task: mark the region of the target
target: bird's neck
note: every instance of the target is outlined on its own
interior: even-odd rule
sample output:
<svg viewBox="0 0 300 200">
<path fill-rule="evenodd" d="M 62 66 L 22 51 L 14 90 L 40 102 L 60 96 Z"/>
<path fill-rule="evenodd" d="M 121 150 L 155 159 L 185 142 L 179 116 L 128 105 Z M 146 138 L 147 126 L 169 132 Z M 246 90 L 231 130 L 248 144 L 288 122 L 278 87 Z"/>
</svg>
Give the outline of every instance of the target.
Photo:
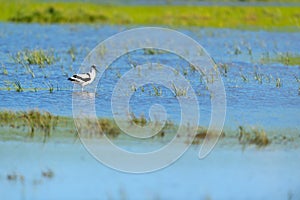
<svg viewBox="0 0 300 200">
<path fill-rule="evenodd" d="M 95 69 L 91 69 L 90 73 L 93 75 L 95 75 L 96 71 Z"/>
</svg>

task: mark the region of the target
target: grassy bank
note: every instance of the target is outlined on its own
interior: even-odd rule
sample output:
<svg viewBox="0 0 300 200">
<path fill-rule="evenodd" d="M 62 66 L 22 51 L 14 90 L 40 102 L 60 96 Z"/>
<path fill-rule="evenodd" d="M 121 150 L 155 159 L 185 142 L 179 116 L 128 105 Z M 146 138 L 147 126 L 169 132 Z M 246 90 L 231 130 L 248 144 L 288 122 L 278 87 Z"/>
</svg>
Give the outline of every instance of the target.
<svg viewBox="0 0 300 200">
<path fill-rule="evenodd" d="M 78 139 L 78 135 L 74 123 L 73 118 L 70 117 L 56 116 L 48 112 L 42 112 L 37 110 L 21 111 L 10 111 L 2 110 L 0 113 L 0 141 L 13 140 L 36 139 L 34 140 L 46 142 L 51 137 L 59 141 L 70 138 Z M 122 132 L 113 119 L 100 118 L 96 121 L 92 121 L 88 119 L 84 119 L 79 128 L 79 129 L 83 128 L 84 132 L 84 137 L 88 137 L 91 138 L 105 135 L 112 139 L 121 136 Z M 250 129 L 246 127 L 241 126 L 232 134 L 228 135 L 222 131 L 221 138 L 228 137 L 233 138 L 244 147 L 250 145 L 254 145 L 258 147 L 264 147 L 270 144 L 271 140 L 267 136 L 266 132 L 262 129 L 254 128 Z M 151 138 L 173 138 L 177 131 L 178 125 L 168 121 L 162 129 L 154 136 Z M 207 135 L 207 128 L 199 126 L 195 138 L 185 138 L 185 140 L 193 140 L 191 144 L 200 145 Z M 144 116 L 137 117 L 132 114 L 130 123 L 141 126 L 151 125 Z M 212 131 L 208 137 L 210 138 L 216 136 Z M 189 127 L 184 127 L 184 129 L 189 130 Z M 89 129 L 89 133 L 85 132 Z"/>
<path fill-rule="evenodd" d="M 121 25 L 152 25 L 175 26 L 192 26 L 207 27 L 228 28 L 251 29 L 280 30 L 299 30 L 300 22 L 299 7 L 266 7 L 244 6 L 116 6 L 102 5 L 90 3 L 79 3 L 75 2 L 69 3 L 46 3 L 18 1 L 9 2 L 0 0 L 1 5 L 0 10 L 0 20 L 4 21 L 32 23 L 97 23 Z"/>
</svg>

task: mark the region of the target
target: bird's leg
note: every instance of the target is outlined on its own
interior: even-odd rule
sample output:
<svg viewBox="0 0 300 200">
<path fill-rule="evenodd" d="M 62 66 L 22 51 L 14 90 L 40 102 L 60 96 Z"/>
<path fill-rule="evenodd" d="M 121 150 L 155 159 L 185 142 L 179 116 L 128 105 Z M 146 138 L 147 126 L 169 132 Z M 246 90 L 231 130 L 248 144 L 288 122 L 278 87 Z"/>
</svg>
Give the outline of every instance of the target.
<svg viewBox="0 0 300 200">
<path fill-rule="evenodd" d="M 82 91 L 83 93 L 83 87 L 81 87 Z"/>
</svg>

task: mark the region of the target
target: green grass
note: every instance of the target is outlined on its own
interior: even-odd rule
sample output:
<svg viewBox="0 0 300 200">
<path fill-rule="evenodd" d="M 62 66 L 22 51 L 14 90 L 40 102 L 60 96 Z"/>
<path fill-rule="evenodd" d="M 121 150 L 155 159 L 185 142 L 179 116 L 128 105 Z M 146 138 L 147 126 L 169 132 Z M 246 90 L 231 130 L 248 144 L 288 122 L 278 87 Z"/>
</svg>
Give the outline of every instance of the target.
<svg viewBox="0 0 300 200">
<path fill-rule="evenodd" d="M 54 53 L 53 50 L 34 49 L 35 50 L 25 49 L 21 51 L 19 51 L 14 55 L 12 55 L 12 59 L 16 62 L 14 63 L 25 65 L 37 65 L 42 68 L 43 67 L 47 66 L 45 65 L 50 65 L 56 62 L 57 60 L 58 59 L 54 57 Z"/>
<path fill-rule="evenodd" d="M 17 140 L 26 141 L 27 139 L 46 142 L 51 138 L 55 141 L 68 141 L 69 139 L 78 140 L 78 135 L 75 126 L 74 121 L 72 117 L 56 116 L 48 112 L 36 110 L 22 111 L 16 111 L 0 110 L 0 141 Z M 284 141 L 287 136 L 283 134 L 282 139 L 278 137 L 278 132 L 274 133 L 257 128 L 249 128 L 249 126 L 239 126 L 237 130 L 226 130 L 226 135 L 223 130 L 220 139 L 224 138 L 231 139 L 242 145 L 243 149 L 254 144 L 258 148 L 262 148 L 270 145 L 273 139 L 280 143 Z M 89 132 L 84 131 L 82 136 L 91 138 L 105 135 L 113 139 L 118 137 L 121 139 L 124 137 L 120 137 L 123 133 L 114 120 L 107 118 L 99 118 L 95 121 L 87 119 L 84 123 L 81 124 L 79 129 L 90 130 Z M 213 132 L 208 133 L 208 128 L 199 126 L 195 138 L 189 136 L 185 139 L 192 140 L 193 145 L 201 145 L 206 135 L 209 139 L 219 136 Z M 166 121 L 165 125 L 160 132 L 152 138 L 173 138 L 178 129 L 178 124 L 175 124 L 170 121 Z M 131 123 L 140 126 L 145 126 L 152 122 L 147 120 L 143 115 L 137 117 L 131 114 Z M 295 137 L 299 137 L 298 132 L 295 132 Z M 191 128 L 187 126 L 183 129 L 187 130 Z M 276 136 L 271 139 L 271 135 Z M 182 137 L 181 135 L 177 135 L 177 137 Z M 291 141 L 294 139 L 291 136 Z M 280 135 L 282 131 L 279 131 Z"/>
<path fill-rule="evenodd" d="M 294 66 L 300 66 L 300 55 L 295 55 L 288 53 L 283 53 L 285 54 L 280 54 L 278 57 L 274 58 L 274 61 L 277 62 L 287 65 Z"/>
<path fill-rule="evenodd" d="M 23 130 L 25 127 L 27 133 L 29 137 L 33 138 L 37 132 L 39 132 L 43 133 L 44 141 L 46 141 L 46 139 L 50 137 L 51 131 L 53 131 L 56 127 L 58 123 L 59 117 L 55 116 L 48 112 L 42 112 L 35 110 L 31 110 L 29 111 L 22 111 L 18 112 L 6 111 L 1 111 L 0 114 L 0 125 L 3 126 L 7 126 L 14 129 L 18 129 L 22 128 Z"/>
<path fill-rule="evenodd" d="M 56 116 L 48 112 L 36 110 L 22 111 L 12 111 L 2 110 L 0 113 L 0 134 L 2 139 L 9 139 L 17 137 L 26 138 L 41 138 L 44 142 L 53 135 L 59 138 L 78 137 L 77 133 L 75 130 L 74 120 L 70 117 Z M 109 137 L 114 138 L 121 134 L 121 131 L 113 120 L 104 118 L 100 118 L 95 124 L 91 121 L 86 121 L 85 125 L 90 129 L 96 129 L 95 133 L 99 135 L 105 134 Z M 139 118 L 135 118 L 134 122 L 139 123 L 147 123 Z M 100 125 L 101 129 L 97 126 Z"/>
<path fill-rule="evenodd" d="M 300 66 L 300 55 L 298 54 L 292 54 L 288 52 L 282 53 L 283 52 L 278 52 L 276 56 L 272 57 L 267 53 L 262 56 L 261 61 L 261 62 L 265 64 L 272 63 L 281 63 L 285 65 L 292 66 Z"/>
<path fill-rule="evenodd" d="M 251 29 L 284 30 L 294 30 L 299 31 L 300 21 L 299 7 L 279 7 L 273 6 L 266 7 L 244 6 L 174 6 L 170 5 L 162 6 L 130 6 L 122 5 L 114 6 L 89 3 L 83 3 L 75 2 L 69 3 L 65 2 L 49 3 L 30 2 L 18 0 L 10 2 L 0 0 L 1 5 L 0 10 L 0 21 L 7 21 L 31 23 L 35 22 L 40 23 L 97 23 L 123 25 L 152 25 L 175 26 L 192 26 L 207 27 L 228 28 Z"/>
</svg>

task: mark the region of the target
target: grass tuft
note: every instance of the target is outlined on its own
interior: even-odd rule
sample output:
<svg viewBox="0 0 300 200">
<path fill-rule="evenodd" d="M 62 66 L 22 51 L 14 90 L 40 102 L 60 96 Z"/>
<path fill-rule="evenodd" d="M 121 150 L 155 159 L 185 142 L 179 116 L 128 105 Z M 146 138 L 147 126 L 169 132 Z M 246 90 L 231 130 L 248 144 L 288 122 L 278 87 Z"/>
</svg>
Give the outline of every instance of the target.
<svg viewBox="0 0 300 200">
<path fill-rule="evenodd" d="M 279 88 L 282 86 L 282 83 L 280 78 L 278 76 L 276 79 L 276 87 Z"/>
<path fill-rule="evenodd" d="M 160 49 L 148 48 L 144 48 L 143 51 L 144 51 L 144 55 L 155 55 L 168 53 L 165 51 Z"/>
<path fill-rule="evenodd" d="M 99 119 L 98 122 L 101 128 L 103 134 L 104 132 L 108 137 L 115 138 L 120 135 L 121 131 L 118 127 L 112 120 L 106 119 Z"/>
<path fill-rule="evenodd" d="M 2 62 L 2 67 L 3 75 L 8 75 L 8 72 L 4 64 Z"/>
<path fill-rule="evenodd" d="M 25 49 L 25 50 L 17 52 L 16 54 L 12 56 L 13 59 L 16 63 L 24 65 L 37 65 L 41 68 L 45 67 L 46 65 L 50 65 L 56 62 L 57 59 L 54 57 L 54 53 L 52 50 L 48 51 L 40 49 L 33 50 Z"/>
<path fill-rule="evenodd" d="M 46 84 L 48 88 L 50 93 L 53 93 L 54 89 L 54 87 L 52 83 L 50 82 L 45 82 L 45 84 Z"/>
<path fill-rule="evenodd" d="M 147 122 L 147 120 L 144 115 L 139 116 L 141 117 L 136 117 L 134 114 L 134 113 L 129 114 L 131 115 L 131 123 L 134 124 L 144 127 L 142 126 L 146 126 Z"/>
<path fill-rule="evenodd" d="M 158 86 L 152 85 L 153 90 L 154 92 L 154 96 L 162 96 L 162 89 Z"/>
<path fill-rule="evenodd" d="M 16 92 L 23 92 L 24 90 L 20 82 L 21 81 L 15 81 L 14 84 L 14 86 L 16 90 Z"/>
<path fill-rule="evenodd" d="M 35 110 L 30 110 L 28 111 L 13 112 L 11 111 L 1 111 L 0 114 L 0 125 L 3 126 L 7 125 L 12 128 L 28 127 L 27 128 L 29 137 L 32 138 L 34 137 L 37 131 L 41 131 L 43 134 L 45 143 L 46 139 L 50 137 L 51 133 L 51 131 L 55 129 L 58 123 L 58 121 L 59 117 L 55 116 L 54 116 L 48 112 L 42 112 Z"/>
<path fill-rule="evenodd" d="M 177 87 L 173 82 L 172 84 L 173 92 L 175 93 L 175 97 L 186 96 L 187 94 L 187 92 L 188 88 L 181 88 Z"/>
<path fill-rule="evenodd" d="M 254 144 L 255 145 L 259 148 L 265 147 L 271 143 L 270 139 L 268 138 L 266 133 L 264 130 L 255 128 L 250 131 L 246 131 L 246 130 L 243 126 L 239 126 L 239 135 L 238 139 L 240 144 L 242 144 L 243 148 L 243 149 L 247 146 L 245 145 L 250 145 Z"/>
<path fill-rule="evenodd" d="M 71 46 L 69 50 L 67 52 L 70 56 L 73 62 L 76 60 L 77 51 L 75 46 Z"/>
</svg>

